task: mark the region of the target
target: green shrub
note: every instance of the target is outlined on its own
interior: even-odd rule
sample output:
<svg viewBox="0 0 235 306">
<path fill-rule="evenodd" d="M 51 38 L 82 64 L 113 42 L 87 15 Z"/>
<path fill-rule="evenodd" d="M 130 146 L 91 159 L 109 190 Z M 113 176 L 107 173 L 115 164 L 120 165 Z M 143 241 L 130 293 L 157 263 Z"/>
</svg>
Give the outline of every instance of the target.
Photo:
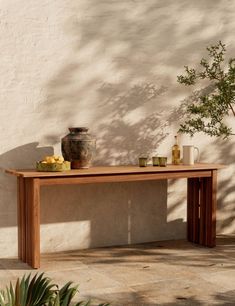
<svg viewBox="0 0 235 306">
<path fill-rule="evenodd" d="M 226 138 L 234 134 L 226 122 L 226 118 L 231 115 L 235 117 L 235 57 L 228 60 L 227 64 L 224 64 L 226 50 L 225 45 L 220 42 L 215 45 L 207 47 L 207 50 L 209 54 L 209 59 L 202 58 L 200 62 L 200 67 L 199 71 L 193 68 L 185 67 L 186 75 L 180 75 L 177 77 L 179 83 L 187 86 L 194 86 L 198 80 L 206 80 L 208 90 L 201 94 L 197 100 L 189 103 L 186 110 L 188 117 L 180 127 L 180 132 L 187 133 L 192 136 L 197 132 L 202 132 L 211 136 Z"/>
</svg>

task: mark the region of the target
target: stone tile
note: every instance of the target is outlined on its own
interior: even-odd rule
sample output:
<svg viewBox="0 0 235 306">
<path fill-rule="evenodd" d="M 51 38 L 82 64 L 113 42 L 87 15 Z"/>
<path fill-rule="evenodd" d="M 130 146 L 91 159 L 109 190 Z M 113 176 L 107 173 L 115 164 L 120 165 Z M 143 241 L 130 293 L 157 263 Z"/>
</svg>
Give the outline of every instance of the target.
<svg viewBox="0 0 235 306">
<path fill-rule="evenodd" d="M 216 305 L 220 305 L 233 306 L 235 305 L 235 290 L 228 290 L 228 291 L 221 293 L 215 293 L 213 294 L 214 300 L 216 300 L 218 304 Z"/>
<path fill-rule="evenodd" d="M 150 263 L 146 262 L 141 264 L 133 265 L 119 265 L 108 266 L 102 265 L 98 267 L 97 266 L 93 267 L 94 270 L 105 275 L 109 276 L 114 279 L 123 284 L 130 286 L 134 285 L 154 282 L 164 280 L 168 280 L 182 278 L 186 277 L 190 278 L 194 275 L 186 270 L 181 270 L 183 269 L 168 264 L 164 262 L 158 263 Z"/>
<path fill-rule="evenodd" d="M 6 269 L 10 271 L 21 270 L 21 271 L 24 270 L 30 272 L 32 269 L 29 265 L 23 262 L 17 258 L 2 258 L 4 259 L 0 259 L 0 264 Z"/>
<path fill-rule="evenodd" d="M 230 258 L 230 260 L 235 259 L 235 235 L 232 235 L 228 237 L 223 235 L 222 235 L 217 238 L 217 245 L 215 249 L 216 251 L 222 255 Z"/>
<path fill-rule="evenodd" d="M 12 276 L 7 275 L 9 274 L 3 273 L 3 275 L 1 275 L 0 280 L 0 290 L 5 290 L 7 286 L 8 288 L 11 282 L 13 284 L 16 282 L 17 278 L 15 278 Z"/>
<path fill-rule="evenodd" d="M 71 281 L 75 283 L 75 284 L 79 284 L 79 290 L 82 292 L 91 288 L 94 289 L 110 288 L 123 286 L 123 285 L 116 280 L 108 276 L 98 272 L 90 268 L 85 268 L 87 269 L 76 269 L 61 271 L 46 273 L 49 277 L 53 279 L 53 281 L 57 283 L 61 286 L 65 284 L 66 282 Z"/>
<path fill-rule="evenodd" d="M 201 305 L 234 305 L 235 295 L 235 270 L 234 241 L 233 237 L 223 237 L 218 238 L 218 246 L 214 248 L 205 248 L 189 243 L 185 240 L 173 241 L 167 241 L 119 247 L 111 247 L 46 254 L 42 254 L 41 266 L 40 270 L 34 270 L 17 259 L 0 259 L 0 287 L 28 273 L 34 274 L 43 272 L 52 279 L 52 283 L 58 283 L 60 287 L 70 280 L 79 285 L 80 294 L 76 295 L 75 301 L 91 299 L 93 305 L 103 302 L 112 302 L 113 306 L 130 305 Z"/>
<path fill-rule="evenodd" d="M 172 258 L 172 260 L 177 260 L 185 262 L 185 257 L 188 256 L 193 255 L 197 258 L 200 258 L 200 255 L 205 253 L 204 248 L 198 248 L 193 246 L 189 243 L 184 241 L 179 243 L 175 242 L 163 242 L 159 243 L 143 244 L 129 247 L 107 248 L 102 248 L 94 250 L 87 252 L 82 251 L 74 255 L 76 259 L 81 261 L 87 265 L 91 265 L 92 267 L 102 265 L 102 264 L 109 265 L 124 265 L 132 263 L 137 264 L 143 265 L 147 262 L 152 263 L 164 262 L 167 258 Z"/>
<path fill-rule="evenodd" d="M 121 306 L 121 305 L 125 305 L 128 303 L 140 303 L 140 299 L 138 294 L 133 290 L 127 287 L 119 287 L 117 288 L 93 289 L 88 290 L 84 290 L 79 297 L 80 298 L 76 297 L 77 300 L 89 300 L 91 301 L 91 305 L 97 305 L 100 303 L 111 303 L 112 306 L 116 305 Z"/>
<path fill-rule="evenodd" d="M 61 252 L 57 253 L 43 254 L 41 258 L 41 266 L 40 270 L 46 272 L 54 271 L 58 271 L 58 269 L 61 271 L 65 270 L 78 269 L 83 269 L 87 267 L 82 261 L 78 259 L 80 257 L 76 254 L 79 254 L 78 250 L 77 252 Z"/>
<path fill-rule="evenodd" d="M 27 274 L 31 272 L 33 270 L 28 265 L 15 258 L 8 258 L 10 259 L 5 258 L 4 259 L 0 259 L 0 288 L 5 287 L 5 286 L 10 284 L 10 282 L 15 283 L 18 277 L 22 277 L 25 274 Z"/>
<path fill-rule="evenodd" d="M 168 258 L 164 261 L 168 264 L 185 270 L 185 269 L 189 272 L 198 274 L 218 272 L 226 271 L 230 269 L 235 269 L 235 259 L 230 260 L 226 259 L 228 258 L 217 253 L 212 254 L 208 254 L 204 253 L 206 254 L 200 254 L 198 257 L 198 254 L 194 254 L 183 256 L 182 254 L 177 256 L 168 256 Z"/>
<path fill-rule="evenodd" d="M 220 289 L 220 287 L 214 285 L 202 279 L 194 277 L 194 278 L 173 280 L 169 280 L 161 282 L 158 282 L 136 286 L 131 286 L 131 288 L 137 292 L 144 300 L 144 303 L 154 303 L 154 305 L 210 305 L 217 302 L 214 293 L 216 292 L 222 294 L 223 290 Z"/>
<path fill-rule="evenodd" d="M 209 282 L 218 286 L 222 288 L 222 287 L 226 290 L 234 290 L 235 293 L 235 268 L 231 269 L 233 270 L 221 271 L 223 272 L 209 273 L 211 274 L 206 273 L 202 273 L 201 272 L 200 277 Z M 235 305 L 235 302 L 234 303 Z"/>
<path fill-rule="evenodd" d="M 14 276 L 10 271 L 6 270 L 1 267 L 0 268 L 0 289 L 3 289 L 11 283 L 9 282 L 13 282 L 16 280 L 16 276 L 15 278 Z"/>
</svg>

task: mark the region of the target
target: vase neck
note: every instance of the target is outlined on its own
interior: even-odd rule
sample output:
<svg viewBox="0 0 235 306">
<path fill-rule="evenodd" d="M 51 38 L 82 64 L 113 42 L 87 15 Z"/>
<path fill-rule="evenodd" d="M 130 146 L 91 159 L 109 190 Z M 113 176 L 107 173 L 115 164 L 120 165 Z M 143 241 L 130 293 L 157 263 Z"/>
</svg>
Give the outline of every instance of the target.
<svg viewBox="0 0 235 306">
<path fill-rule="evenodd" d="M 70 133 L 84 133 L 88 132 L 88 128 L 84 127 L 71 127 L 73 128 L 69 128 Z"/>
</svg>

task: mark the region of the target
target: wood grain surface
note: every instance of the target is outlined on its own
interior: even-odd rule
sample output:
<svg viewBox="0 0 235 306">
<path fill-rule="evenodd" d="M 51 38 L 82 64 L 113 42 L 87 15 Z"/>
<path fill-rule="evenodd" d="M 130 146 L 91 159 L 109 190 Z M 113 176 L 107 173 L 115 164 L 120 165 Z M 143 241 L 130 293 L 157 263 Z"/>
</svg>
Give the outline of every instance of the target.
<svg viewBox="0 0 235 306">
<path fill-rule="evenodd" d="M 16 176 L 29 177 L 33 178 L 52 177 L 57 177 L 80 176 L 85 176 L 119 174 L 126 174 L 137 173 L 141 174 L 152 173 L 180 172 L 188 171 L 207 170 L 215 170 L 220 169 L 225 167 L 220 164 L 201 163 L 190 166 L 182 165 L 167 165 L 166 167 L 152 166 L 143 167 L 135 166 L 108 166 L 92 167 L 88 169 L 73 169 L 68 171 L 60 172 L 39 172 L 34 169 L 24 169 L 20 170 L 12 169 L 6 169 L 5 172 Z"/>
</svg>

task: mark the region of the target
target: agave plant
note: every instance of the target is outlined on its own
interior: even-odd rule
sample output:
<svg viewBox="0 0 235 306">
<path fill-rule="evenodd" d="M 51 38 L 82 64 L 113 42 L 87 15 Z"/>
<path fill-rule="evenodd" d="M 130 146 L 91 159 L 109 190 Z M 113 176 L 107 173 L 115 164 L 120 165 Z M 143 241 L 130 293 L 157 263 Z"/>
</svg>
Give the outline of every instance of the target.
<svg viewBox="0 0 235 306">
<path fill-rule="evenodd" d="M 30 274 L 26 277 L 24 275 L 22 279 L 18 278 L 14 287 L 12 283 L 4 290 L 0 290 L 0 306 L 70 306 L 73 298 L 78 291 L 78 286 L 72 286 L 72 282 L 67 282 L 60 290 L 58 285 L 51 283 L 52 280 L 42 274 L 38 275 L 36 274 L 32 279 Z M 81 301 L 73 305 L 76 306 L 90 306 L 90 301 L 85 302 Z M 107 306 L 110 304 L 100 304 L 97 306 Z"/>
</svg>

